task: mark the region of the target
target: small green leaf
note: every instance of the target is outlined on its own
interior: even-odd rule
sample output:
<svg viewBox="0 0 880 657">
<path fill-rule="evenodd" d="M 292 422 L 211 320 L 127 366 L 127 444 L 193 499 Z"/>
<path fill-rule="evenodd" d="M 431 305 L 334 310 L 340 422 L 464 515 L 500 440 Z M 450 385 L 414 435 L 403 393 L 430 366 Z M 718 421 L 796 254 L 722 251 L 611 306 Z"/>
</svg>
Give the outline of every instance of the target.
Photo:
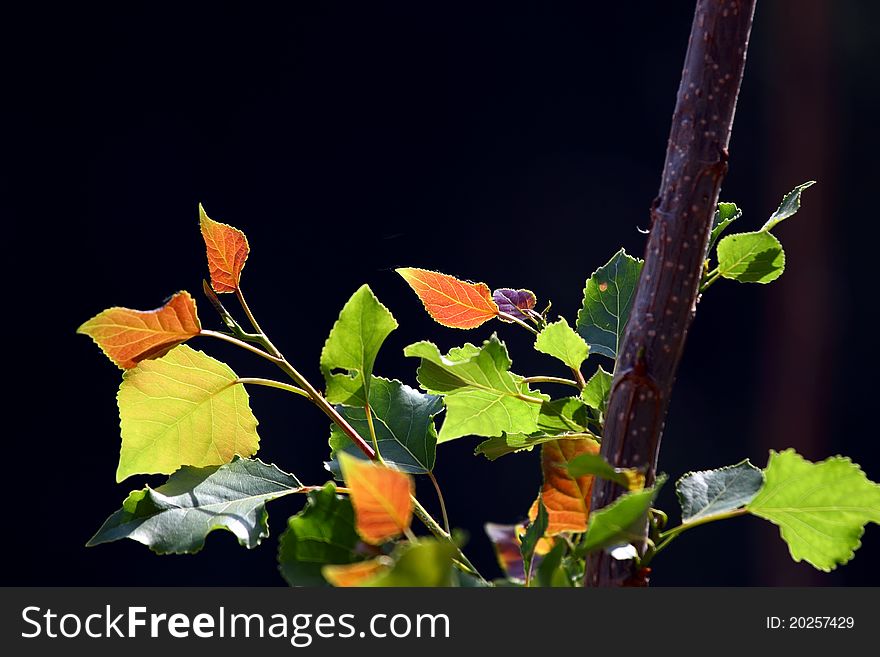
<svg viewBox="0 0 880 657">
<path fill-rule="evenodd" d="M 803 191 L 816 183 L 816 181 L 809 181 L 796 187 L 784 197 L 778 208 L 770 217 L 761 230 L 764 231 L 770 231 L 778 224 L 784 220 L 796 214 L 800 207 L 801 199 L 801 195 Z"/>
<path fill-rule="evenodd" d="M 720 202 L 714 216 L 707 252 L 710 252 L 712 248 L 727 227 L 742 216 L 742 211 L 733 203 Z"/>
<path fill-rule="evenodd" d="M 447 413 L 439 434 L 438 443 L 469 435 L 497 436 L 505 432 L 531 433 L 537 430 L 541 406 L 547 397 L 531 390 L 521 377 L 509 371 L 511 362 L 504 344 L 494 335 L 479 348 L 469 343 L 444 355 L 430 342 L 419 342 L 406 347 L 404 355 L 423 359 L 418 371 L 419 384 L 428 392 L 443 395 Z"/>
<path fill-rule="evenodd" d="M 569 475 L 574 478 L 590 475 L 620 484 L 629 490 L 640 486 L 644 484 L 644 477 L 634 469 L 624 469 L 612 467 L 600 454 L 585 453 L 576 457 L 569 462 L 567 467 Z"/>
<path fill-rule="evenodd" d="M 227 463 L 237 454 L 245 457 L 253 455 L 258 449 L 257 421 L 250 409 L 248 393 L 241 384 L 236 384 L 237 375 L 225 364 L 185 345 L 180 345 L 157 360 L 146 360 L 124 373 L 117 397 L 121 424 L 122 444 L 116 476 L 118 482 L 134 474 L 172 473 L 182 466 L 206 466 Z"/>
<path fill-rule="evenodd" d="M 449 587 L 454 585 L 453 558 L 457 552 L 455 545 L 448 541 L 439 541 L 432 539 L 422 539 L 417 542 L 401 546 L 391 569 L 367 581 L 363 582 L 361 586 L 374 587 Z"/>
<path fill-rule="evenodd" d="M 325 564 L 346 564 L 361 560 L 357 550 L 360 540 L 355 529 L 354 510 L 349 499 L 336 494 L 336 486 L 328 482 L 322 489 L 309 493 L 306 506 L 297 514 L 289 518 L 287 528 L 281 536 L 278 551 L 279 570 L 286 581 L 292 586 L 324 586 L 328 584 L 320 571 Z"/>
<path fill-rule="evenodd" d="M 367 399 L 374 363 L 381 345 L 398 324 L 388 309 L 378 301 L 368 285 L 362 285 L 344 306 L 323 348 L 320 359 L 321 370 L 327 383 L 326 399 L 331 403 L 362 406 Z M 348 373 L 337 373 L 341 369 Z"/>
<path fill-rule="evenodd" d="M 848 458 L 835 456 L 818 463 L 809 462 L 791 449 L 778 453 L 772 450 L 765 473 L 765 484 L 758 494 L 746 507 L 750 512 L 777 525 L 783 539 L 788 545 L 792 558 L 797 562 L 805 560 L 816 568 L 827 572 L 850 560 L 859 546 L 864 527 L 869 521 L 880 525 L 880 485 L 869 480 L 863 471 Z"/>
<path fill-rule="evenodd" d="M 769 283 L 781 275 L 785 266 L 785 255 L 781 243 L 770 233 L 762 231 L 729 235 L 721 240 L 717 249 L 719 274 L 723 277 L 741 282 L 758 283 Z"/>
<path fill-rule="evenodd" d="M 586 283 L 583 306 L 578 315 L 576 328 L 578 333 L 584 338 L 592 352 L 599 353 L 613 359 L 616 358 L 618 346 L 629 317 L 632 303 L 642 266 L 642 261 L 627 255 L 622 248 L 603 266 L 596 270 Z"/>
<path fill-rule="evenodd" d="M 433 470 L 435 464 L 437 436 L 433 417 L 442 410 L 442 399 L 438 396 L 420 393 L 396 380 L 373 377 L 370 389 L 370 406 L 373 413 L 373 422 L 380 453 L 384 461 L 400 470 L 412 474 L 424 474 Z M 332 461 L 327 465 L 337 479 L 340 473 L 336 455 L 341 450 L 358 458 L 366 458 L 359 449 L 335 424 L 331 426 L 330 444 Z M 360 435 L 370 437 L 370 432 L 364 407 L 340 406 L 336 408 Z"/>
<path fill-rule="evenodd" d="M 533 561 L 538 542 L 544 535 L 549 524 L 549 516 L 547 511 L 540 496 L 539 495 L 537 515 L 535 519 L 528 527 L 522 539 L 520 548 L 523 561 L 526 583 L 530 581 Z"/>
<path fill-rule="evenodd" d="M 611 373 L 607 373 L 600 365 L 594 375 L 590 378 L 580 396 L 588 406 L 604 414 L 605 408 L 612 384 L 613 378 Z"/>
<path fill-rule="evenodd" d="M 640 527 L 666 477 L 661 475 L 652 487 L 640 491 L 626 493 L 601 510 L 591 513 L 584 537 L 577 549 L 577 554 L 581 556 L 589 552 L 621 544 L 630 543 L 641 538 Z"/>
<path fill-rule="evenodd" d="M 508 454 L 531 449 L 544 443 L 565 439 L 577 439 L 590 438 L 594 440 L 599 440 L 592 434 L 587 432 L 563 434 L 551 434 L 539 432 L 529 435 L 520 433 L 508 434 L 506 433 L 499 437 L 493 437 L 479 444 L 475 449 L 475 454 L 481 454 L 491 461 Z"/>
<path fill-rule="evenodd" d="M 764 482 L 763 472 L 745 460 L 737 464 L 713 470 L 686 473 L 676 484 L 676 492 L 682 508 L 682 525 L 732 511 L 749 503 L 761 488 Z"/>
<path fill-rule="evenodd" d="M 207 534 L 216 529 L 225 529 L 235 534 L 240 544 L 248 548 L 255 548 L 268 534 L 266 502 L 299 491 L 303 486 L 294 476 L 283 472 L 273 465 L 237 457 L 231 463 L 203 468 L 183 467 L 172 475 L 165 484 L 155 489 L 147 488 L 131 492 L 121 508 L 109 517 L 87 545 L 91 546 L 126 538 L 142 543 L 158 554 L 197 553 L 204 545 Z"/>
<path fill-rule="evenodd" d="M 547 325 L 537 336 L 534 345 L 536 350 L 558 359 L 572 369 L 578 370 L 589 354 L 589 348 L 584 339 L 570 327 L 564 318 L 560 318 L 558 321 Z"/>
</svg>

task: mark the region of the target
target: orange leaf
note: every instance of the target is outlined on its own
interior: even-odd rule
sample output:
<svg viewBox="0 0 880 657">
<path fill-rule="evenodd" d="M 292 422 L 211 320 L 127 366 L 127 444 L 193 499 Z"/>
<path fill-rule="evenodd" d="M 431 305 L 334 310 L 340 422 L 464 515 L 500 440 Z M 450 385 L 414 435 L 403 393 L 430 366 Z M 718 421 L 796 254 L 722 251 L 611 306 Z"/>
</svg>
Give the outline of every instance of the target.
<svg viewBox="0 0 880 657">
<path fill-rule="evenodd" d="M 553 536 L 567 531 L 574 532 L 585 532 L 590 509 L 593 480 L 592 474 L 573 478 L 568 473 L 568 462 L 584 453 L 599 454 L 599 443 L 591 439 L 561 439 L 543 444 L 541 457 L 544 482 L 541 494 L 549 519 L 546 535 Z M 537 501 L 528 514 L 532 520 L 537 514 Z"/>
<path fill-rule="evenodd" d="M 413 478 L 405 473 L 339 452 L 339 461 L 343 477 L 350 491 L 350 497 L 355 511 L 357 532 L 365 542 L 376 545 L 380 544 L 405 532 L 411 524 L 413 507 L 412 498 L 414 487 Z"/>
<path fill-rule="evenodd" d="M 188 292 L 182 291 L 174 295 L 163 307 L 150 311 L 141 311 L 118 307 L 105 310 L 83 324 L 77 329 L 78 333 L 88 335 L 117 366 L 126 369 L 135 367 L 141 360 L 162 356 L 172 348 L 199 334 L 201 327 L 196 310 L 195 302 Z"/>
<path fill-rule="evenodd" d="M 249 252 L 248 240 L 243 232 L 231 226 L 210 219 L 200 203 L 199 208 L 201 232 L 205 242 L 212 288 L 218 293 L 234 292 L 239 286 L 240 276 Z"/>
<path fill-rule="evenodd" d="M 380 557 L 371 560 L 349 564 L 333 565 L 325 565 L 322 569 L 323 576 L 333 587 L 357 587 L 363 582 L 388 569 L 388 557 Z"/>
<path fill-rule="evenodd" d="M 444 274 L 416 268 L 401 268 L 396 270 L 417 294 L 432 318 L 440 324 L 448 327 L 464 329 L 474 328 L 497 316 L 499 310 L 488 287 L 482 283 L 469 283 Z"/>
</svg>

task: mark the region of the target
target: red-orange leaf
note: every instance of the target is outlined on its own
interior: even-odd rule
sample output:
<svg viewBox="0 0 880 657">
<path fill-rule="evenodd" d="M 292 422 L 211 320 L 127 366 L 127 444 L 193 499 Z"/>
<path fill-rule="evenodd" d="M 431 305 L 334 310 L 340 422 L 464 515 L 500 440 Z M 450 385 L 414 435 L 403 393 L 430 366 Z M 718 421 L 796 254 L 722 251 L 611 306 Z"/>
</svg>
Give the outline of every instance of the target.
<svg viewBox="0 0 880 657">
<path fill-rule="evenodd" d="M 497 316 L 499 309 L 488 287 L 482 283 L 469 283 L 445 274 L 414 268 L 401 268 L 396 270 L 407 282 L 420 298 L 431 317 L 440 324 L 448 327 L 464 329 L 474 328 Z"/>
<path fill-rule="evenodd" d="M 365 542 L 378 545 L 398 536 L 408 530 L 412 520 L 414 483 L 410 475 L 393 469 L 339 452 L 339 461 L 343 477 L 350 492 L 350 496 L 355 512 L 357 532 Z"/>
<path fill-rule="evenodd" d="M 196 310 L 195 302 L 188 292 L 182 291 L 173 296 L 163 307 L 149 311 L 141 311 L 118 307 L 105 310 L 80 326 L 76 332 L 89 336 L 116 365 L 126 369 L 134 367 L 142 360 L 160 357 L 174 347 L 199 334 L 201 327 Z"/>
<path fill-rule="evenodd" d="M 331 565 L 323 565 L 322 572 L 325 579 L 334 587 L 355 587 L 384 571 L 388 570 L 389 562 L 388 557 L 380 557 L 371 560 L 349 564 Z"/>
<path fill-rule="evenodd" d="M 199 208 L 201 232 L 205 242 L 212 288 L 218 293 L 234 292 L 239 286 L 240 276 L 249 252 L 248 240 L 243 232 L 231 226 L 210 219 L 200 203 Z"/>
<path fill-rule="evenodd" d="M 561 439 L 543 444 L 541 457 L 544 482 L 541 493 L 542 500 L 548 513 L 548 521 L 547 536 L 553 536 L 567 531 L 574 532 L 585 532 L 590 509 L 593 475 L 588 475 L 572 478 L 568 473 L 568 462 L 584 453 L 599 454 L 599 444 L 591 439 Z M 534 505 L 529 515 L 534 519 L 538 508 Z"/>
</svg>

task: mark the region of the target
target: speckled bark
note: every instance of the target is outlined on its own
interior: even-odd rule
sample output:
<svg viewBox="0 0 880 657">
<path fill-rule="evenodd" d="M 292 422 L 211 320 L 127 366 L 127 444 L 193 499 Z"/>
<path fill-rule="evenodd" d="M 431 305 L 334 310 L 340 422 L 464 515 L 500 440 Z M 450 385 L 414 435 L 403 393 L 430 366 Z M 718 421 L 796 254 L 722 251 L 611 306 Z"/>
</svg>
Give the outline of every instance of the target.
<svg viewBox="0 0 880 657">
<path fill-rule="evenodd" d="M 647 483 L 653 483 L 663 426 L 676 371 L 695 310 L 712 219 L 727 166 L 727 149 L 744 66 L 755 0 L 698 0 L 673 117 L 660 191 L 651 208 L 651 226 L 643 268 L 629 320 L 621 344 L 606 415 L 601 454 L 614 466 L 646 468 Z M 647 573 L 638 573 L 633 561 L 616 561 L 603 551 L 588 556 L 585 580 L 587 586 L 647 585 Z M 603 480 L 594 485 L 591 508 L 598 509 L 608 505 L 624 491 L 618 486 Z"/>
</svg>

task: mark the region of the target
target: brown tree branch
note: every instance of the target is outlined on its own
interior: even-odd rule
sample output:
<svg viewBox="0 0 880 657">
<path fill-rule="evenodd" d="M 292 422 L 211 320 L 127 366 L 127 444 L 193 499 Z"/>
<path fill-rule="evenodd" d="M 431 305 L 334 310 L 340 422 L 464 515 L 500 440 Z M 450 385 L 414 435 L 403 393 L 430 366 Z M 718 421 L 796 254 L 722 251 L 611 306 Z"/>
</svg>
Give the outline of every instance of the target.
<svg viewBox="0 0 880 657">
<path fill-rule="evenodd" d="M 601 451 L 613 466 L 645 469 L 647 485 L 653 484 L 664 421 L 676 372 L 695 311 L 711 225 L 722 181 L 727 171 L 727 149 L 745 62 L 755 0 L 698 0 L 673 117 L 659 194 L 651 207 L 651 227 L 642 271 L 629 320 L 620 347 L 607 409 Z M 618 561 L 602 550 L 588 555 L 585 577 L 585 586 L 647 585 L 647 573 L 639 573 L 634 561 Z M 598 479 L 592 492 L 592 510 L 605 507 L 625 491 L 618 485 Z"/>
</svg>

